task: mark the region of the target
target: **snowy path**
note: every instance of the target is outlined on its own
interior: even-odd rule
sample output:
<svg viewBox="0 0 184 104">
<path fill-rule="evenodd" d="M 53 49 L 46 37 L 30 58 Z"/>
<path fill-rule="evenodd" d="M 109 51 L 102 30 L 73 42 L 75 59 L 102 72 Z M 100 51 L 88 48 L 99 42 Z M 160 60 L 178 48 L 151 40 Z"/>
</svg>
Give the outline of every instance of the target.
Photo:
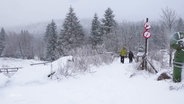
<svg viewBox="0 0 184 104">
<path fill-rule="evenodd" d="M 131 78 L 128 77 L 134 72 L 133 65 L 128 63 L 122 64 L 117 59 L 112 65 L 106 65 L 93 69 L 97 72 L 78 76 L 74 78 L 65 79 L 60 81 L 39 80 L 38 78 L 38 82 L 26 84 L 14 83 L 6 87 L 0 88 L 0 103 L 3 104 L 183 104 L 184 100 L 184 90 L 174 91 L 170 91 L 168 88 L 170 82 L 166 81 L 159 81 L 161 82 L 156 81 L 156 75 L 148 74 L 147 72 L 141 71 L 137 72 L 137 74 Z M 21 79 L 24 81 L 24 78 Z"/>
</svg>

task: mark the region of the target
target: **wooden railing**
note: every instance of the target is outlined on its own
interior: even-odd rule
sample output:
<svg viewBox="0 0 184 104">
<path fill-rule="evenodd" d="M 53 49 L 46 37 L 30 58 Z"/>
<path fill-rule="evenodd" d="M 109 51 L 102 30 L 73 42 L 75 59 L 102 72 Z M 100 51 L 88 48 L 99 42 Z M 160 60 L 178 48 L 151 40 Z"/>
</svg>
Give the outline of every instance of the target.
<svg viewBox="0 0 184 104">
<path fill-rule="evenodd" d="M 36 65 L 44 64 L 45 65 L 48 63 L 52 63 L 50 62 L 43 62 L 39 63 L 34 63 L 30 64 L 31 66 Z"/>
<path fill-rule="evenodd" d="M 18 70 L 22 68 L 23 67 L 12 67 L 10 68 L 6 67 L 4 68 L 0 68 L 0 73 L 3 73 L 1 72 L 6 73 L 17 72 Z"/>
</svg>

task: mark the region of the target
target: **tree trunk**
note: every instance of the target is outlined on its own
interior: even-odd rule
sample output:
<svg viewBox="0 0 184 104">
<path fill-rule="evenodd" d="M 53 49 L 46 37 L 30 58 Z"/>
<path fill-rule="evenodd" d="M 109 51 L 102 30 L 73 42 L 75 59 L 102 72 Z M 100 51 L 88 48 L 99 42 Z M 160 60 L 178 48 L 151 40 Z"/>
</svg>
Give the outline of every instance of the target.
<svg viewBox="0 0 184 104">
<path fill-rule="evenodd" d="M 170 46 L 169 53 L 169 66 L 172 67 L 172 55 L 173 51 Z"/>
</svg>

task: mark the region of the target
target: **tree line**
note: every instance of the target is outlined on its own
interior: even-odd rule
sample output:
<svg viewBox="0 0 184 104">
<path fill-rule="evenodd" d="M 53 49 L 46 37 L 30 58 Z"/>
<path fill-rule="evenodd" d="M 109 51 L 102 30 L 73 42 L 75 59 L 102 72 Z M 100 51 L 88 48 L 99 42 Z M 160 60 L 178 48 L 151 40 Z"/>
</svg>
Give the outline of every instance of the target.
<svg viewBox="0 0 184 104">
<path fill-rule="evenodd" d="M 1 30 L 0 35 L 0 54 L 1 56 L 21 58 L 31 59 L 36 57 L 36 56 L 40 59 L 44 60 L 53 61 L 57 59 L 62 56 L 81 54 L 77 53 L 77 49 L 86 49 L 83 47 L 90 47 L 91 53 L 95 51 L 100 54 L 103 52 L 109 52 L 118 53 L 121 48 L 125 47 L 129 50 L 136 52 L 139 47 L 142 46 L 144 47 L 144 37 L 142 36 L 144 21 L 134 22 L 130 22 L 126 21 L 118 22 L 115 20 L 115 16 L 111 8 L 106 8 L 103 18 L 99 18 L 97 13 L 95 13 L 93 18 L 91 22 L 90 34 L 85 33 L 85 31 L 72 7 L 70 7 L 62 25 L 62 28 L 57 31 L 57 26 L 53 19 L 47 26 L 44 35 L 44 37 L 40 38 L 33 37 L 27 30 L 23 30 L 19 33 L 6 33 L 3 27 Z M 161 20 L 157 21 L 151 21 L 151 32 L 152 36 L 149 40 L 149 49 L 159 50 L 162 49 L 169 49 L 169 38 L 171 34 L 175 31 L 184 31 L 184 23 L 182 18 L 177 16 L 175 11 L 168 8 L 162 10 Z M 171 50 L 169 54 L 173 54 Z"/>
</svg>

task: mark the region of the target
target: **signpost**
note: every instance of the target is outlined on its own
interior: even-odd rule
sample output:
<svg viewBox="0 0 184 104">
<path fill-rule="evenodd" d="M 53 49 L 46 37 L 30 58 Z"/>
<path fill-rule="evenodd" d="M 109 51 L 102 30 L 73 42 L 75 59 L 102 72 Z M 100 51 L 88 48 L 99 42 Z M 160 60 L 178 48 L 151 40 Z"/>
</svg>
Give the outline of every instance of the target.
<svg viewBox="0 0 184 104">
<path fill-rule="evenodd" d="M 152 68 L 153 68 L 156 73 L 157 73 L 157 71 L 152 64 L 148 61 L 147 57 L 148 45 L 148 38 L 152 37 L 151 36 L 150 29 L 151 27 L 148 21 L 148 18 L 146 18 L 146 21 L 144 25 L 144 29 L 143 36 L 145 39 L 145 53 L 144 54 L 142 63 L 139 65 L 142 65 L 142 70 L 145 70 L 143 69 L 148 70 L 147 63 L 149 63 Z"/>
<path fill-rule="evenodd" d="M 146 18 L 146 21 L 144 25 L 144 31 L 143 35 L 145 39 L 145 52 L 143 62 L 143 70 L 144 68 L 147 69 L 147 60 L 146 62 L 147 57 L 147 53 L 148 47 L 147 49 L 148 45 L 148 38 L 152 37 L 151 36 L 150 31 L 151 26 L 150 25 L 148 22 L 148 18 Z"/>
</svg>

